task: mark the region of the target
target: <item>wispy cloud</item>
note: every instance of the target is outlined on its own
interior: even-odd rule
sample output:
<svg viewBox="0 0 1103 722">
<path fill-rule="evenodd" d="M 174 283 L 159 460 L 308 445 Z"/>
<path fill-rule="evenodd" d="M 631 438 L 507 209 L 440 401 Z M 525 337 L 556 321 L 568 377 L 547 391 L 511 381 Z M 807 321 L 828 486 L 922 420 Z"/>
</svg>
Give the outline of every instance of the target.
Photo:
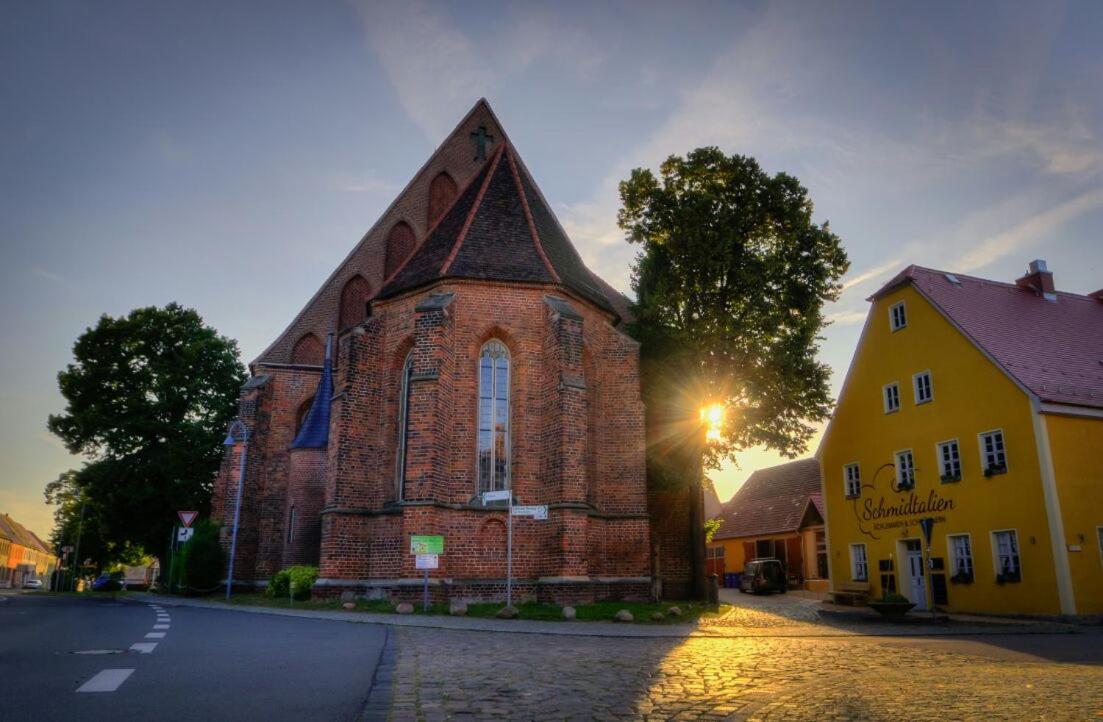
<svg viewBox="0 0 1103 722">
<path fill-rule="evenodd" d="M 396 183 L 380 178 L 369 172 L 358 177 L 348 176 L 339 177 L 333 184 L 341 192 L 378 194 L 395 194 L 401 189 Z"/>
<path fill-rule="evenodd" d="M 983 239 L 978 245 L 959 257 L 951 268 L 965 272 L 981 268 L 997 260 L 1054 235 L 1060 227 L 1085 214 L 1103 206 L 1103 188 L 1096 188 L 1080 194 L 1054 207 L 1035 214 L 996 234 Z"/>
<path fill-rule="evenodd" d="M 903 263 L 903 259 L 898 258 L 894 258 L 886 262 L 852 275 L 845 280 L 842 287 L 843 292 L 855 287 L 859 286 L 871 280 L 877 279 L 892 271 L 899 270 Z"/>
<path fill-rule="evenodd" d="M 848 326 L 860 324 L 865 320 L 868 310 L 848 310 L 829 313 L 825 316 L 826 321 L 833 325 L 840 326 Z"/>
<path fill-rule="evenodd" d="M 39 266 L 33 266 L 29 269 L 31 274 L 55 283 L 67 286 L 71 284 L 69 280 L 62 276 Z"/>
</svg>

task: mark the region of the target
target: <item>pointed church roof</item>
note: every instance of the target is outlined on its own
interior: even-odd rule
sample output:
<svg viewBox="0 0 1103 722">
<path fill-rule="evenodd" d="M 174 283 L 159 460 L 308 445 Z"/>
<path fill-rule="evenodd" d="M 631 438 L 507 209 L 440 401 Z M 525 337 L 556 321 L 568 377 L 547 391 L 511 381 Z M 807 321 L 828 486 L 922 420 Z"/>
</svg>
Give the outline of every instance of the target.
<svg viewBox="0 0 1103 722">
<path fill-rule="evenodd" d="M 313 402 L 298 433 L 290 446 L 291 449 L 306 448 L 322 448 L 327 447 L 330 417 L 331 399 L 333 395 L 332 366 L 332 346 L 333 334 L 329 333 L 327 339 L 325 357 L 322 372 Z"/>
<path fill-rule="evenodd" d="M 378 298 L 386 298 L 446 278 L 453 278 L 562 284 L 607 311 L 617 313 L 602 287 L 585 265 L 508 141 L 503 141 L 489 158 L 407 260 L 385 283 Z"/>
</svg>

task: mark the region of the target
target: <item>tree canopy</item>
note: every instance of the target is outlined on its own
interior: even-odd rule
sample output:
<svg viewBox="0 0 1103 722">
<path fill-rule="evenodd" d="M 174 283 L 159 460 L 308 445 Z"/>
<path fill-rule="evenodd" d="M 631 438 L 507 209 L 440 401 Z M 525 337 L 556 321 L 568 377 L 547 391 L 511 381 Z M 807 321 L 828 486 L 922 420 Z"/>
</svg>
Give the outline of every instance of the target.
<svg viewBox="0 0 1103 722">
<path fill-rule="evenodd" d="M 619 186 L 623 206 L 617 218 L 629 241 L 642 245 L 633 270 L 635 333 L 643 345 L 641 368 L 652 448 L 677 467 L 699 463 L 702 452 L 709 467 L 749 446 L 764 445 L 791 457 L 803 451 L 817 423 L 830 414 L 829 368 L 817 359 L 825 302 L 836 299 L 849 263 L 838 236 L 812 219 L 813 206 L 806 189 L 791 175 L 765 173 L 752 157 L 726 155 L 716 147 L 704 147 L 683 157 L 671 156 L 661 166 L 658 178 L 649 169 L 636 169 Z M 697 408 L 705 403 L 720 403 L 727 410 L 718 442 L 705 447 L 681 443 L 685 435 L 698 433 Z M 649 474 L 656 473 L 655 459 L 649 457 Z"/>
<path fill-rule="evenodd" d="M 70 452 L 83 455 L 88 461 L 82 469 L 64 474 L 46 488 L 47 501 L 58 504 L 55 541 L 74 539 L 81 498 L 86 500 L 84 544 L 90 543 L 89 527 L 96 530 L 100 547 L 92 545 L 81 556 L 116 557 L 136 547 L 159 553 L 165 546 L 178 509 L 208 510 L 213 480 L 219 466 L 225 429 L 236 413 L 236 400 L 245 375 L 235 341 L 219 335 L 194 311 L 171 303 L 163 308 L 140 308 L 121 318 L 102 316 L 96 326 L 86 330 L 74 344 L 74 362 L 58 375 L 59 388 L 68 405 L 64 413 L 49 417 L 48 428 L 63 440 Z"/>
</svg>

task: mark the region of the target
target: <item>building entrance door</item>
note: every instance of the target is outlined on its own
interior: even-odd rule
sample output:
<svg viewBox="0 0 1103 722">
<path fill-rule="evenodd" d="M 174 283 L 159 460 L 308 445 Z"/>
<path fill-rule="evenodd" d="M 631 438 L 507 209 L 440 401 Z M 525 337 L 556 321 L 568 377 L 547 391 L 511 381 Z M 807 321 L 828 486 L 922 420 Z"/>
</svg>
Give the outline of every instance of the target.
<svg viewBox="0 0 1103 722">
<path fill-rule="evenodd" d="M 906 553 L 907 572 L 909 581 L 908 592 L 909 599 L 916 604 L 916 610 L 927 610 L 926 580 L 923 566 L 923 556 L 920 543 L 917 539 L 904 541 Z"/>
</svg>

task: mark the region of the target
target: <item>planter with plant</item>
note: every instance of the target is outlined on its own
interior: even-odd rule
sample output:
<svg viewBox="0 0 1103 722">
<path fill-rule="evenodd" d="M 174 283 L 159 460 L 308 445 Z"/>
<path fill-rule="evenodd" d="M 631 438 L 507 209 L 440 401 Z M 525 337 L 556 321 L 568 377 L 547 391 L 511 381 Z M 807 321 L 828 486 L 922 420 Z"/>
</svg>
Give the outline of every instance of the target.
<svg viewBox="0 0 1103 722">
<path fill-rule="evenodd" d="M 893 592 L 885 592 L 881 599 L 869 602 L 869 606 L 885 617 L 892 618 L 901 618 L 907 614 L 911 609 L 915 607 L 915 604 L 905 597 Z"/>
</svg>

